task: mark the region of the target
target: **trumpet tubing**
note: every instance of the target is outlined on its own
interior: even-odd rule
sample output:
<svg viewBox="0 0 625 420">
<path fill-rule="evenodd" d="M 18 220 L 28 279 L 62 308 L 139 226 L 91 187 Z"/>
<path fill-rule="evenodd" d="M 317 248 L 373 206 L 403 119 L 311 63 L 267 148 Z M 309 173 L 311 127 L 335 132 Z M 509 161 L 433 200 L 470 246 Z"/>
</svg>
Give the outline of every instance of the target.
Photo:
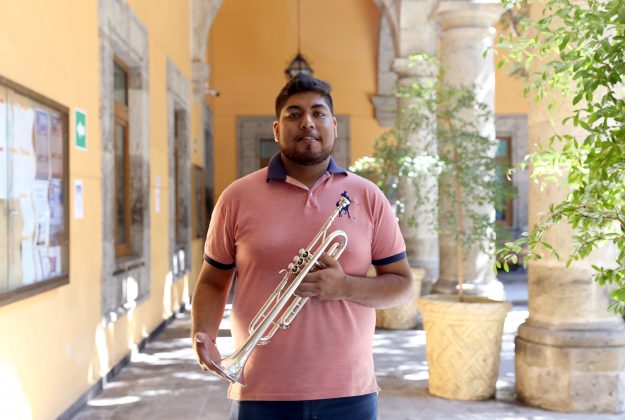
<svg viewBox="0 0 625 420">
<path fill-rule="evenodd" d="M 319 260 L 324 253 L 338 260 L 347 245 L 347 235 L 341 229 L 328 234 L 329 227 L 340 213 L 350 202 L 347 198 L 341 197 L 335 209 L 311 242 L 305 249 L 301 249 L 285 270 L 285 275 L 277 287 L 260 309 L 251 322 L 248 329 L 250 335 L 243 345 L 232 354 L 218 361 L 211 361 L 218 370 L 232 383 L 239 383 L 244 386 L 243 373 L 245 363 L 256 346 L 268 344 L 275 333 L 280 329 L 288 328 L 300 312 L 309 299 L 295 296 L 295 292 L 307 274 L 321 267 Z M 312 249 L 320 242 L 314 251 Z"/>
</svg>

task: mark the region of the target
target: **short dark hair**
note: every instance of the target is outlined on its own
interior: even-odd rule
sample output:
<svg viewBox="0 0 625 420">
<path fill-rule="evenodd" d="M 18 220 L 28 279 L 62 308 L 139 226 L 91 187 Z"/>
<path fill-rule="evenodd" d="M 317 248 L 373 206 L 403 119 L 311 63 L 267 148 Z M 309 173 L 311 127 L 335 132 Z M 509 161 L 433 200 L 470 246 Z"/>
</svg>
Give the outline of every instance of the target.
<svg viewBox="0 0 625 420">
<path fill-rule="evenodd" d="M 324 81 L 302 73 L 299 73 L 284 86 L 276 98 L 275 105 L 276 119 L 279 119 L 281 111 L 289 98 L 295 94 L 307 92 L 315 92 L 322 96 L 329 108 L 331 113 L 333 114 L 333 103 L 331 95 L 331 88 L 330 84 Z"/>
</svg>

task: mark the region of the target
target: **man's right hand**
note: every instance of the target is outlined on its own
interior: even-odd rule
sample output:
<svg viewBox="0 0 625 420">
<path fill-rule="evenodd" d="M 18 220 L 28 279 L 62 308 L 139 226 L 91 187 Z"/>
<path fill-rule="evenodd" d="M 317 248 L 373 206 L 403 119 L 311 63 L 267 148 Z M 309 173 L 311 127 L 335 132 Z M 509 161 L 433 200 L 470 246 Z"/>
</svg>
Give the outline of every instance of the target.
<svg viewBox="0 0 625 420">
<path fill-rule="evenodd" d="M 204 371 L 212 373 L 225 379 L 225 375 L 220 372 L 216 365 L 221 364 L 221 356 L 214 341 L 208 333 L 218 331 L 234 275 L 234 269 L 226 270 L 219 269 L 204 261 L 198 279 L 192 299 L 191 317 L 192 345 L 196 353 L 197 360 Z"/>
<path fill-rule="evenodd" d="M 195 334 L 193 343 L 199 363 L 203 371 L 208 372 L 227 380 L 229 379 L 215 366 L 215 360 L 217 363 L 222 359 L 219 351 L 212 339 L 205 333 L 199 332 Z"/>
</svg>

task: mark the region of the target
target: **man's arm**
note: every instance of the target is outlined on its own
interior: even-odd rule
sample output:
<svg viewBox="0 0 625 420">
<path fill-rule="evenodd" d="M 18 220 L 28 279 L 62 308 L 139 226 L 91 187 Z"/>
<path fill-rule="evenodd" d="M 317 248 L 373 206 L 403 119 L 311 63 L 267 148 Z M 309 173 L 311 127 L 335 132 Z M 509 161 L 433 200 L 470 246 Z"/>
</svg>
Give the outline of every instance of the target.
<svg viewBox="0 0 625 420">
<path fill-rule="evenodd" d="M 223 315 L 234 273 L 234 269 L 224 270 L 216 268 L 204 261 L 192 299 L 192 320 L 191 333 L 194 347 L 200 364 L 204 370 L 214 371 L 211 367 L 212 361 L 219 362 L 221 357 L 214 342 L 216 338 Z"/>
<path fill-rule="evenodd" d="M 347 275 L 337 260 L 324 254 L 319 261 L 326 267 L 307 275 L 296 291 L 297 295 L 304 297 L 316 297 L 322 300 L 349 300 L 374 308 L 386 308 L 400 305 L 409 301 L 414 295 L 414 288 L 412 280 L 412 273 L 406 258 L 389 264 L 376 266 L 376 277 L 359 277 Z"/>
</svg>

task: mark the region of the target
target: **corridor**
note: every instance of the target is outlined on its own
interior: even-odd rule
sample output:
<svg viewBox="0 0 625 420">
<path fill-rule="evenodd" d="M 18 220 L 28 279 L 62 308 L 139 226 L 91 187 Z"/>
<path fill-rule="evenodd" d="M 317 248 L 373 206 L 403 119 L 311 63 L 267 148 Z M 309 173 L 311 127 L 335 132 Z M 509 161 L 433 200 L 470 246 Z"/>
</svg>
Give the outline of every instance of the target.
<svg viewBox="0 0 625 420">
<path fill-rule="evenodd" d="M 503 278 L 507 295 L 515 304 L 505 322 L 501 354 L 501 364 L 496 399 L 478 402 L 450 401 L 430 396 L 427 391 L 428 374 L 425 353 L 425 333 L 421 330 L 377 330 L 374 339 L 374 357 L 378 382 L 382 390 L 379 395 L 379 419 L 386 420 L 448 419 L 479 420 L 485 419 L 534 420 L 618 420 L 620 415 L 577 414 L 557 413 L 523 406 L 514 399 L 514 337 L 519 324 L 527 317 L 526 297 L 527 293 L 524 277 Z M 179 420 L 193 419 L 218 420 L 228 419 L 229 404 L 225 397 L 227 384 L 211 375 L 205 374 L 198 367 L 191 348 L 189 312 L 181 314 L 140 353 L 134 354 L 130 363 L 71 419 L 78 420 L 172 419 Z M 233 351 L 230 336 L 218 337 L 217 343 L 223 356 Z M 227 312 L 219 335 L 228 335 L 229 328 Z"/>
</svg>

